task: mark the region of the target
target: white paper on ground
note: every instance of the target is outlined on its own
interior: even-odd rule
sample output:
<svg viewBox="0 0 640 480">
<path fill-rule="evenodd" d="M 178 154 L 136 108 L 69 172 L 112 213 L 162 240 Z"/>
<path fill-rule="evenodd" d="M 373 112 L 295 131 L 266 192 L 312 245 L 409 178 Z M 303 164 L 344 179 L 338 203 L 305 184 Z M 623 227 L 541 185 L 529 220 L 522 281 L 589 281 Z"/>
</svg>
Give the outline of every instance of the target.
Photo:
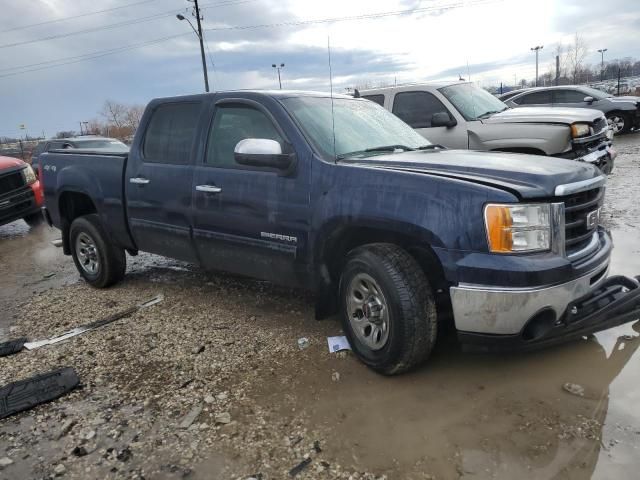
<svg viewBox="0 0 640 480">
<path fill-rule="evenodd" d="M 328 346 L 331 353 L 336 352 L 343 350 L 352 350 L 347 339 L 345 336 L 331 336 L 333 337 L 327 337 Z"/>
</svg>

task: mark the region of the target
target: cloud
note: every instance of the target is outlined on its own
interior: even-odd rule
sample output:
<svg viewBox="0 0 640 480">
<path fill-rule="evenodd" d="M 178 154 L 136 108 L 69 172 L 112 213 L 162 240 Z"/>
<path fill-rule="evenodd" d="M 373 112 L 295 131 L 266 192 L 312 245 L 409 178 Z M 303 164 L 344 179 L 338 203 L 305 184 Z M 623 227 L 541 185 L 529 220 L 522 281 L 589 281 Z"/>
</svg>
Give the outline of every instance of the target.
<svg viewBox="0 0 640 480">
<path fill-rule="evenodd" d="M 536 68 L 530 46 L 544 44 L 540 59 L 543 72 L 552 62 L 554 43 L 568 42 L 577 30 L 592 48 L 587 62 L 598 62 L 597 48 L 608 47 L 607 57 L 640 56 L 640 44 L 628 41 L 636 37 L 640 24 L 640 3 L 624 0 L 585 4 L 583 0 L 537 0 L 534 5 L 518 0 L 336 0 L 311 2 L 304 0 L 201 0 L 208 47 L 207 60 L 216 64 L 210 75 L 216 88 L 273 88 L 278 82 L 271 64 L 284 62 L 283 87 L 328 90 L 327 37 L 331 39 L 334 86 L 337 90 L 363 82 L 402 82 L 467 76 L 467 62 L 473 79 L 486 84 L 532 77 Z M 203 86 L 199 45 L 188 24 L 175 18 L 176 12 L 188 15 L 190 4 L 185 0 L 95 0 L 89 3 L 66 0 L 34 0 L 30 2 L 5 2 L 0 20 L 0 46 L 83 30 L 92 32 L 0 49 L 0 135 L 16 133 L 18 124 L 27 124 L 32 134 L 44 130 L 48 136 L 96 116 L 106 98 L 132 103 L 144 103 L 154 97 L 202 91 Z M 171 36 L 178 37 L 104 57 L 2 78 L 9 68 L 97 52 Z M 416 14 L 314 24 L 303 21 L 416 9 L 430 9 Z M 110 8 L 117 10 L 23 29 L 14 27 Z M 228 26 L 277 25 L 260 28 L 228 30 Z M 138 22 L 117 27 L 121 22 Z"/>
</svg>

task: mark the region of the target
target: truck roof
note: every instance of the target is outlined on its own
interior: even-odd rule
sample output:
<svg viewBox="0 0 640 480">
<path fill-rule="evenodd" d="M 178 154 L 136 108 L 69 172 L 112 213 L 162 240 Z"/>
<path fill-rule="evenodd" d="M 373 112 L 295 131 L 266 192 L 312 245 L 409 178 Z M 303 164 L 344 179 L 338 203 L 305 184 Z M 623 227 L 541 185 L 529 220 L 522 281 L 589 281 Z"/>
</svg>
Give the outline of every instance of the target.
<svg viewBox="0 0 640 480">
<path fill-rule="evenodd" d="M 363 89 L 359 89 L 360 93 L 371 92 L 378 92 L 397 89 L 396 88 L 412 86 L 417 87 L 423 87 L 440 88 L 454 85 L 475 84 L 471 82 L 454 80 L 456 81 L 436 81 L 422 82 L 404 83 L 395 85 Z"/>
<path fill-rule="evenodd" d="M 221 95 L 227 96 L 230 94 L 247 95 L 248 94 L 253 95 L 266 96 L 276 98 L 307 97 L 324 97 L 328 98 L 332 95 L 328 92 L 293 90 L 269 90 L 250 89 L 246 90 L 229 90 L 207 93 L 183 95 L 177 96 L 156 98 L 152 101 L 162 101 L 181 100 L 202 98 L 206 96 Z M 353 96 L 337 93 L 333 93 L 333 97 L 336 98 L 353 99 Z"/>
</svg>

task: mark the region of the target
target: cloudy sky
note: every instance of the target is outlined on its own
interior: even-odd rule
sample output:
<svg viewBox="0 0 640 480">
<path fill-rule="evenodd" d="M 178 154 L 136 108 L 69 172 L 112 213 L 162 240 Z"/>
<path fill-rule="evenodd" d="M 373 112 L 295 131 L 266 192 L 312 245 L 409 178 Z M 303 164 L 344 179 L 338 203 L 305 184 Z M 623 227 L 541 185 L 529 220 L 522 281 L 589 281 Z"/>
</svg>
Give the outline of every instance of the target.
<svg viewBox="0 0 640 480">
<path fill-rule="evenodd" d="M 327 38 L 331 44 L 334 87 L 337 92 L 355 84 L 404 82 L 434 79 L 455 79 L 460 74 L 486 85 L 534 77 L 535 63 L 531 46 L 545 45 L 540 55 L 542 73 L 552 64 L 554 45 L 570 42 L 577 31 L 589 45 L 588 63 L 599 63 L 598 48 L 608 48 L 607 58 L 640 57 L 640 35 L 640 0 L 609 0 L 603 3 L 581 0 L 362 0 L 200 0 L 209 50 L 207 60 L 213 89 L 277 88 L 277 77 L 271 63 L 286 63 L 282 72 L 283 88 L 329 90 Z M 105 100 L 145 104 L 150 98 L 203 91 L 203 82 L 197 39 L 186 22 L 175 19 L 178 12 L 193 20 L 188 0 L 95 0 L 86 3 L 75 0 L 1 0 L 0 31 L 0 136 L 25 134 L 18 127 L 23 123 L 31 135 L 78 128 L 78 121 L 96 118 Z"/>
</svg>

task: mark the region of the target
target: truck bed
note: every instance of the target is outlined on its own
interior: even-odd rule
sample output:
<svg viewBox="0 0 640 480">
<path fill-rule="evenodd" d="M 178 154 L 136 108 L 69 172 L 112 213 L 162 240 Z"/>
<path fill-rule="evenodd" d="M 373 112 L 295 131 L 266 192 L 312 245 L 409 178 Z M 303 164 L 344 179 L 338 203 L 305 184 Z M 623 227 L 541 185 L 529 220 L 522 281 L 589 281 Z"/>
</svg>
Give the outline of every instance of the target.
<svg viewBox="0 0 640 480">
<path fill-rule="evenodd" d="M 72 150 L 56 150 L 41 154 L 41 176 L 44 186 L 45 203 L 53 224 L 59 229 L 68 228 L 64 223 L 65 200 L 76 194 L 76 200 L 71 204 L 78 206 L 77 198 L 83 195 L 93 204 L 104 225 L 108 225 L 110 234 L 115 243 L 126 249 L 135 249 L 135 245 L 130 235 L 126 215 L 124 183 L 124 177 L 128 154 L 76 149 Z M 64 185 L 64 192 L 60 191 Z"/>
</svg>

